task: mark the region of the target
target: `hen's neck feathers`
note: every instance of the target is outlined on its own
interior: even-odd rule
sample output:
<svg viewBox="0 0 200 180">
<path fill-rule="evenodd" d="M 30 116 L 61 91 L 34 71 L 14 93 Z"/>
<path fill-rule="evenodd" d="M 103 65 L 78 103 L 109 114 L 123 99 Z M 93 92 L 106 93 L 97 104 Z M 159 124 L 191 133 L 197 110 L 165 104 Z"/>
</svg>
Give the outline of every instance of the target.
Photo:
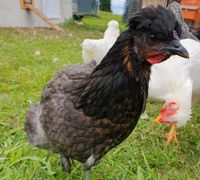
<svg viewBox="0 0 200 180">
<path fill-rule="evenodd" d="M 76 105 L 77 108 L 81 108 L 85 114 L 90 116 L 96 119 L 104 118 L 108 118 L 117 122 L 126 120 L 131 118 L 138 119 L 140 114 L 144 107 L 146 103 L 147 94 L 148 88 L 148 84 L 150 72 L 150 64 L 144 60 L 138 58 L 133 48 L 133 38 L 132 33 L 129 29 L 126 32 L 122 33 L 113 46 L 107 54 L 102 61 L 95 69 L 86 81 L 87 81 L 86 86 L 78 98 Z"/>
</svg>

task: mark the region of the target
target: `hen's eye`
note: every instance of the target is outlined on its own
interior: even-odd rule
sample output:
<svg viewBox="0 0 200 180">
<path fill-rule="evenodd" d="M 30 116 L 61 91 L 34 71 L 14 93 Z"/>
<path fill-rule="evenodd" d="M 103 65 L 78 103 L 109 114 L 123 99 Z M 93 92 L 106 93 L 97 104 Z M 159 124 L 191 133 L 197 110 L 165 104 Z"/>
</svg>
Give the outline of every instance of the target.
<svg viewBox="0 0 200 180">
<path fill-rule="evenodd" d="M 148 37 L 147 42 L 149 45 L 152 45 L 152 43 L 156 43 L 157 41 L 157 39 L 155 35 L 154 34 L 150 34 Z"/>
<path fill-rule="evenodd" d="M 154 34 L 150 34 L 149 37 L 151 40 L 155 40 L 156 36 Z"/>
</svg>

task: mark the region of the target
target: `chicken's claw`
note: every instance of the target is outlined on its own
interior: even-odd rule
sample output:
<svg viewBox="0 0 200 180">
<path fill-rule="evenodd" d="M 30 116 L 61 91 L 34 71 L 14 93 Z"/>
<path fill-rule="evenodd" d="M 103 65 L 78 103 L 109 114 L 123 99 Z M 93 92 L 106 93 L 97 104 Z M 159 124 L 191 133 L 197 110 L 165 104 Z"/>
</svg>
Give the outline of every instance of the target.
<svg viewBox="0 0 200 180">
<path fill-rule="evenodd" d="M 177 134 L 176 131 L 176 125 L 172 125 L 171 128 L 170 132 L 169 133 L 168 135 L 167 133 L 167 139 L 166 146 L 168 146 L 171 141 L 174 141 L 177 145 L 178 143 L 178 141 L 176 135 Z"/>
</svg>

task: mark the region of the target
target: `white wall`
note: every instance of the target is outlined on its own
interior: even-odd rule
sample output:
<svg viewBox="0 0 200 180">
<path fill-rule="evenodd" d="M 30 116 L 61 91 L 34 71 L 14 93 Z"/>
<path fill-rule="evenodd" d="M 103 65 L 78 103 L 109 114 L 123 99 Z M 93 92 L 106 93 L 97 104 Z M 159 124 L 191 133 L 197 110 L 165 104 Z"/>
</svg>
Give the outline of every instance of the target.
<svg viewBox="0 0 200 180">
<path fill-rule="evenodd" d="M 47 24 L 36 15 L 33 12 L 21 9 L 19 5 L 19 0 L 0 0 L 0 27 L 49 27 Z M 72 16 L 72 4 L 71 0 L 54 0 L 56 1 L 60 1 L 60 8 L 61 8 L 60 12 L 61 14 L 60 19 L 56 19 L 56 22 L 61 23 L 59 22 L 64 22 L 67 18 L 67 20 L 71 18 Z M 45 14 L 44 8 L 47 0 L 35 0 L 35 4 L 36 8 L 43 12 Z"/>
</svg>

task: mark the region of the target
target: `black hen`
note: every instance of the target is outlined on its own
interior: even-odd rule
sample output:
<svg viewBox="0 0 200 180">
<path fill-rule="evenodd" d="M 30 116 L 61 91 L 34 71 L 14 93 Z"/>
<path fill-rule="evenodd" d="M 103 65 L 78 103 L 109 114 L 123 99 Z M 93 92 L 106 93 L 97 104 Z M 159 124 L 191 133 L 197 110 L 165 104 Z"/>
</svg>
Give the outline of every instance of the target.
<svg viewBox="0 0 200 180">
<path fill-rule="evenodd" d="M 46 148 L 61 154 L 61 162 L 64 170 L 70 171 L 71 167 L 69 159 L 74 159 L 84 163 L 87 172 L 86 177 L 88 177 L 88 173 L 91 167 L 99 161 L 108 151 L 122 142 L 132 131 L 136 125 L 141 114 L 144 111 L 147 97 L 149 77 L 151 64 L 158 63 L 163 61 L 173 54 L 178 54 L 184 57 L 188 56 L 187 51 L 182 47 L 178 38 L 180 27 L 172 12 L 169 11 L 160 6 L 156 7 L 149 7 L 134 15 L 130 20 L 127 30 L 120 35 L 116 42 L 99 65 L 95 67 L 92 63 L 88 65 L 84 64 L 70 66 L 63 69 L 47 84 L 43 91 L 40 103 L 31 107 L 27 113 L 25 125 L 25 129 L 28 135 L 30 143 L 36 146 Z"/>
</svg>

